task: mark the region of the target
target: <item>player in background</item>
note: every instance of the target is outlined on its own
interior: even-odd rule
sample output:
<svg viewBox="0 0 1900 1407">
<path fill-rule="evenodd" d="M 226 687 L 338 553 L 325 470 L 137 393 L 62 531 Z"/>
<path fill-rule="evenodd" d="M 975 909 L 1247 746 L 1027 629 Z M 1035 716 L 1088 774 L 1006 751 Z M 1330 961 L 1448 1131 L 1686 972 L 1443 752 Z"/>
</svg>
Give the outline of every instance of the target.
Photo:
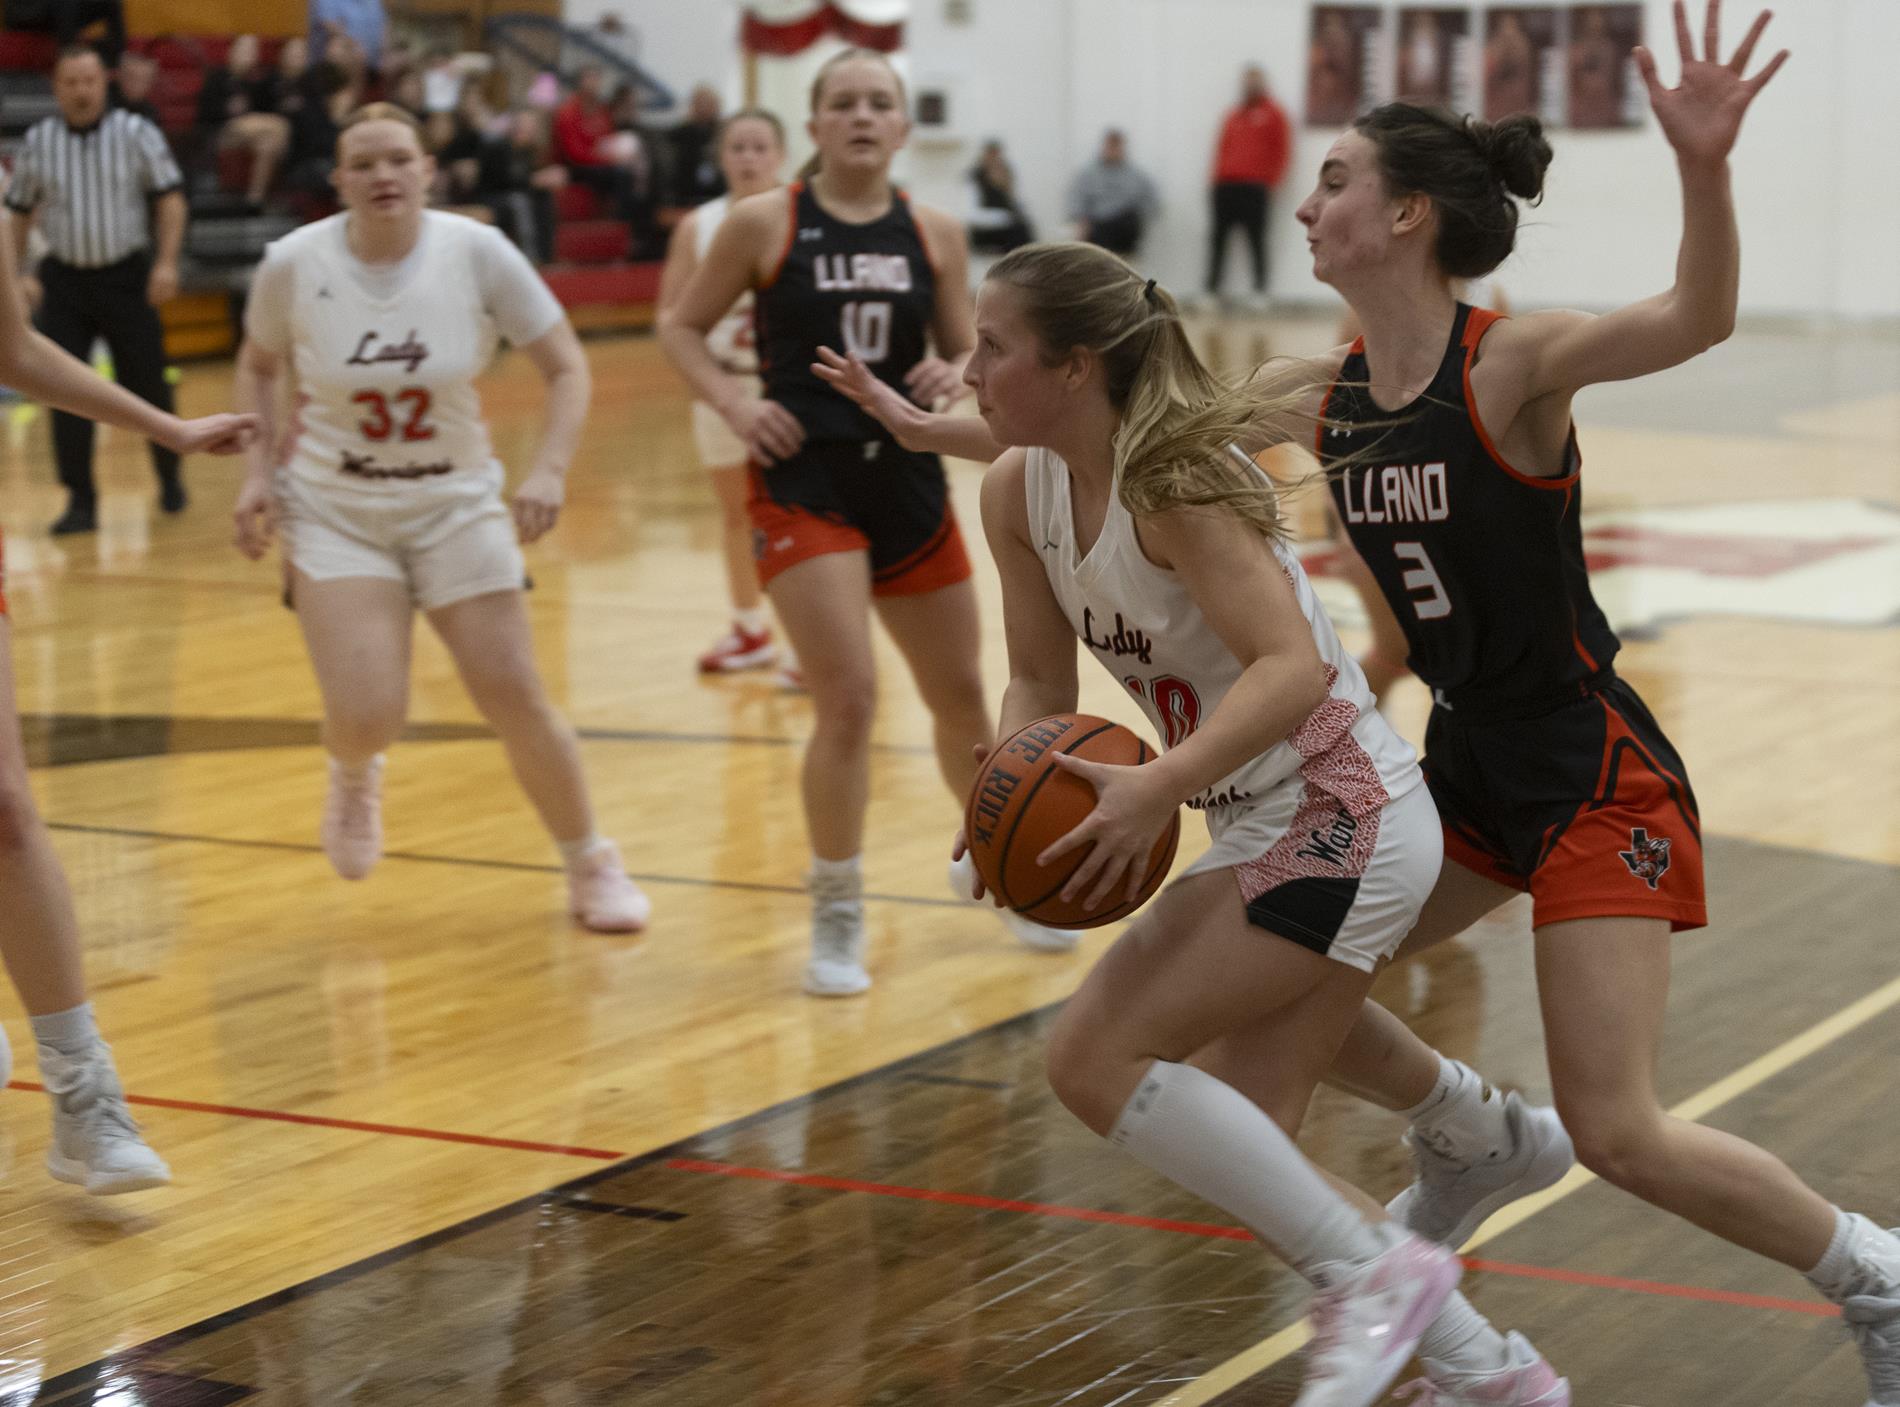
<svg viewBox="0 0 1900 1407">
<path fill-rule="evenodd" d="M 697 661 L 701 673 L 721 673 L 768 667 L 776 663 L 795 678 L 795 662 L 775 649 L 753 547 L 753 532 L 746 510 L 751 468 L 747 448 L 713 406 L 696 398 L 691 408 L 696 446 L 702 465 L 710 475 L 721 510 L 721 547 L 733 617 L 730 629 Z M 739 201 L 780 187 L 785 135 L 777 117 L 761 109 L 745 109 L 722 122 L 715 145 L 728 192 L 694 210 L 678 223 L 671 238 L 660 287 L 660 311 L 670 309 L 688 284 L 730 208 Z M 748 289 L 707 335 L 708 349 L 722 372 L 742 382 L 755 399 L 761 392 L 752 295 Z"/>
<path fill-rule="evenodd" d="M 383 852 L 380 794 L 385 752 L 406 722 L 413 615 L 420 609 L 449 650 L 472 700 L 501 738 L 516 776 L 562 855 L 572 914 L 595 931 L 636 932 L 648 922 L 649 901 L 625 874 L 616 846 L 597 832 L 574 732 L 547 696 L 533 658 L 520 541 L 535 542 L 556 523 L 592 389 L 586 358 L 560 307 L 525 257 L 492 227 L 423 206 L 433 171 L 414 119 L 393 105 L 373 104 L 353 114 L 339 138 L 334 182 L 345 211 L 297 230 L 269 246 L 252 288 L 238 368 L 239 399 L 263 421 L 234 510 L 237 547 L 255 561 L 281 521 L 289 600 L 297 614 L 325 704 L 322 734 L 331 778 L 320 832 L 327 857 L 343 878 L 364 878 Z M 539 450 L 509 509 L 501 497 L 505 471 L 493 452 L 472 380 L 492 358 L 499 335 L 522 350 L 546 381 L 548 412 Z M 298 408 L 288 425 L 279 416 L 280 393 L 295 388 Z"/>
<path fill-rule="evenodd" d="M 34 801 L 15 695 L 11 655 L 12 626 L 4 598 L 4 545 L 0 543 L 0 897 L 0 957 L 30 1019 L 43 1084 L 52 1104 L 52 1135 L 46 1161 L 52 1176 L 103 1195 L 163 1186 L 171 1180 L 168 1166 L 143 1140 L 129 1112 L 109 1049 L 101 1037 L 86 989 L 78 921 L 67 880 Z M 126 430 L 179 453 L 237 454 L 258 429 L 254 415 L 218 415 L 183 421 L 104 379 L 35 330 L 27 320 L 9 239 L 0 233 L 0 383 L 48 406 Z M 11 1049 L 0 1029 L 0 1088 L 11 1076 Z"/>
<path fill-rule="evenodd" d="M 932 718 L 939 768 L 959 802 L 974 778 L 974 753 L 991 737 L 978 662 L 978 615 L 971 570 L 938 456 L 904 449 L 880 424 L 812 373 L 818 347 L 842 343 L 892 392 L 924 407 L 955 395 L 972 341 L 965 235 L 958 219 L 913 203 L 891 183 L 891 163 L 910 133 L 903 84 L 884 55 L 847 49 L 821 67 L 810 95 L 814 164 L 789 191 L 752 197 L 731 208 L 687 288 L 660 319 L 661 344 L 678 369 L 746 445 L 754 465 L 749 510 L 756 534 L 761 577 L 796 651 L 814 706 L 814 727 L 802 762 L 802 797 L 811 847 L 812 945 L 803 985 L 811 995 L 848 996 L 868 990 L 861 865 L 876 687 L 870 623 L 873 609 L 904 657 Z M 718 365 L 707 337 L 746 290 L 753 290 L 764 386 L 762 399 Z M 1067 952 L 1077 937 L 1004 916 L 1013 933 L 1031 947 Z"/>
</svg>

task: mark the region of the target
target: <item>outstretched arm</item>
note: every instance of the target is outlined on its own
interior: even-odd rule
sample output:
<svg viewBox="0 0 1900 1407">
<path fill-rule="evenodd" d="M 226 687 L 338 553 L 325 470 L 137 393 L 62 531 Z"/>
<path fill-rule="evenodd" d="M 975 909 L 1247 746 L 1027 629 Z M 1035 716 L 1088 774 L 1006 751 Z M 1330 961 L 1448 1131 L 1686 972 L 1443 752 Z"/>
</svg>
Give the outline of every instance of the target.
<svg viewBox="0 0 1900 1407">
<path fill-rule="evenodd" d="M 15 269 L 12 238 L 0 239 L 0 382 L 48 406 L 136 433 L 182 453 L 205 452 L 223 455 L 239 451 L 255 428 L 255 416 L 217 415 L 185 422 L 103 378 L 32 328 L 27 321 Z"/>
<path fill-rule="evenodd" d="M 905 449 L 984 462 L 993 461 L 1008 448 L 997 443 L 981 418 L 928 412 L 875 376 L 859 357 L 842 355 L 829 348 L 820 347 L 812 371 L 882 424 Z"/>
<path fill-rule="evenodd" d="M 1501 325 L 1491 337 L 1526 371 L 1517 403 L 1599 382 L 1629 379 L 1677 365 L 1725 339 L 1733 330 L 1739 284 L 1739 240 L 1727 161 L 1748 107 L 1788 56 L 1781 50 L 1752 79 L 1744 75 L 1770 14 L 1761 12 L 1728 63 L 1719 58 L 1719 0 L 1709 0 L 1703 35 L 1704 56 L 1698 60 L 1682 0 L 1675 0 L 1674 17 L 1682 68 L 1679 86 L 1667 89 L 1659 80 L 1654 55 L 1641 47 L 1634 52 L 1659 124 L 1677 157 L 1683 199 L 1683 230 L 1674 285 L 1665 292 L 1598 318 L 1570 311 L 1535 314 Z"/>
</svg>

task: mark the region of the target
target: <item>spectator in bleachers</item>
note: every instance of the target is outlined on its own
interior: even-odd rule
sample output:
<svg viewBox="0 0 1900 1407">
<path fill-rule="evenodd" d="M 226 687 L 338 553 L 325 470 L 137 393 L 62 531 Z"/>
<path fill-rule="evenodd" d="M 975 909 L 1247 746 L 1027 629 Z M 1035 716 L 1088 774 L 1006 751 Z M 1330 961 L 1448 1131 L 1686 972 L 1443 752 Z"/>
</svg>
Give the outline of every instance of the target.
<svg viewBox="0 0 1900 1407">
<path fill-rule="evenodd" d="M 1147 174 L 1128 160 L 1124 134 L 1116 129 L 1106 131 L 1098 158 L 1077 175 L 1070 192 L 1070 217 L 1077 226 L 1078 237 L 1128 258 L 1138 249 L 1147 221 L 1159 211 L 1157 188 Z"/>
<path fill-rule="evenodd" d="M 500 138 L 484 132 L 471 113 L 457 112 L 454 134 L 438 155 L 438 162 L 450 167 L 451 193 L 458 202 L 486 206 L 497 226 L 536 263 L 553 262 L 557 192 L 568 183 L 568 171 L 551 157 L 545 114 L 525 107 L 512 114 L 507 135 Z"/>
<path fill-rule="evenodd" d="M 967 178 L 970 190 L 970 209 L 966 217 L 972 252 L 999 256 L 1034 240 L 1032 228 L 1015 195 L 1013 170 L 999 140 L 990 140 L 983 146 L 978 162 L 971 168 Z"/>
<path fill-rule="evenodd" d="M 402 71 L 392 80 L 384 76 L 384 100 L 404 110 L 421 122 L 428 116 L 425 98 L 425 82 L 421 70 L 412 67 Z"/>
<path fill-rule="evenodd" d="M 206 141 L 217 151 L 240 148 L 251 153 L 246 197 L 253 206 L 261 206 L 290 149 L 291 121 L 281 110 L 281 93 L 288 83 L 281 71 L 265 67 L 261 61 L 261 47 L 256 35 L 236 35 L 229 48 L 226 63 L 210 70 L 199 94 L 197 124 Z"/>
<path fill-rule="evenodd" d="M 289 36 L 282 41 L 279 47 L 273 75 L 274 110 L 289 119 L 304 105 L 307 75 L 309 67 L 309 50 L 307 40 L 300 36 Z"/>
<path fill-rule="evenodd" d="M 721 125 L 721 103 L 718 93 L 707 84 L 699 84 L 691 92 L 685 119 L 668 134 L 671 178 L 668 185 L 668 202 L 677 206 L 696 207 L 725 193 L 727 187 L 718 163 L 718 138 Z"/>
<path fill-rule="evenodd" d="M 325 60 L 309 66 L 301 86 L 303 101 L 292 116 L 290 152 L 287 167 L 287 184 L 305 195 L 328 199 L 331 193 L 329 178 L 341 125 L 350 112 L 362 104 L 362 82 L 333 61 Z"/>
<path fill-rule="evenodd" d="M 152 98 L 159 71 L 159 64 L 147 54 L 127 49 L 120 57 L 116 72 L 112 105 L 143 118 L 162 131 L 164 127 L 160 112 Z"/>
<path fill-rule="evenodd" d="M 643 225 L 650 227 L 646 184 L 650 168 L 643 143 L 636 132 L 615 130 L 614 121 L 604 96 L 604 74 L 599 66 L 589 64 L 578 69 L 573 94 L 554 111 L 554 152 L 576 182 L 588 186 L 606 199 L 617 217 L 627 223 L 638 241 Z"/>
</svg>

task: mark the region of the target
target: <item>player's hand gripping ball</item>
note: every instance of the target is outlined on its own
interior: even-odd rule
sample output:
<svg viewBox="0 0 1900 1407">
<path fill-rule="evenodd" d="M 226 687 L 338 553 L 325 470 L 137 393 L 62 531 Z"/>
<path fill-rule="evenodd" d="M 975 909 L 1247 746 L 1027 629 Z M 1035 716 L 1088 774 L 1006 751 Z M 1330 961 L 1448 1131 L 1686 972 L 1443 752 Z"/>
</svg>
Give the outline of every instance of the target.
<svg viewBox="0 0 1900 1407">
<path fill-rule="evenodd" d="M 1155 755 L 1143 739 L 1126 727 L 1089 714 L 1059 714 L 1031 723 L 997 746 L 980 770 L 966 809 L 964 836 L 982 884 L 1008 908 L 1040 924 L 1064 929 L 1102 926 L 1130 916 L 1153 895 L 1169 874 L 1179 840 L 1179 812 L 1173 813 L 1149 853 L 1139 893 L 1131 902 L 1120 884 L 1092 911 L 1083 898 L 1065 903 L 1060 891 L 1093 850 L 1092 845 L 1068 854 L 1046 867 L 1037 864 L 1039 854 L 1089 816 L 1097 800 L 1090 782 L 1059 767 L 1053 760 L 1058 751 L 1086 761 L 1123 765 L 1144 764 Z"/>
</svg>

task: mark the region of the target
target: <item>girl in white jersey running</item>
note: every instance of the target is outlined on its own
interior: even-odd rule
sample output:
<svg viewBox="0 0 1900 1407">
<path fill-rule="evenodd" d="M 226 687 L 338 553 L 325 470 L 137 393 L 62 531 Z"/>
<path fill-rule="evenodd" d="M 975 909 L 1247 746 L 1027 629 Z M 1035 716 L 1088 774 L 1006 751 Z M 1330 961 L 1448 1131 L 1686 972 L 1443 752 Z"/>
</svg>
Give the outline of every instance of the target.
<svg viewBox="0 0 1900 1407">
<path fill-rule="evenodd" d="M 746 509 L 751 460 L 746 446 L 709 402 L 696 398 L 692 406 L 694 434 L 700 460 L 710 475 L 721 509 L 721 545 L 733 617 L 730 630 L 698 658 L 701 673 L 720 673 L 767 667 L 778 660 L 753 547 L 753 529 Z M 688 285 L 733 203 L 778 188 L 784 152 L 783 126 L 776 116 L 761 109 L 745 109 L 726 119 L 719 128 L 717 159 L 729 191 L 686 215 L 674 229 L 662 275 L 659 301 L 662 312 L 670 308 Z M 741 380 L 755 399 L 761 394 L 752 291 L 747 290 L 707 335 L 707 348 L 722 372 Z"/>
<path fill-rule="evenodd" d="M 649 902 L 625 874 L 615 845 L 597 834 L 573 731 L 549 700 L 536 670 L 523 600 L 524 564 L 517 538 L 531 543 L 554 526 L 591 392 L 587 361 L 561 308 L 524 257 L 495 230 L 465 218 L 423 209 L 432 171 L 413 118 L 395 107 L 377 103 L 355 113 L 340 135 L 334 181 L 346 210 L 271 244 L 253 285 L 238 368 L 239 395 L 266 426 L 235 507 L 237 546 L 254 560 L 265 552 L 274 521 L 283 522 L 288 583 L 323 697 L 331 782 L 321 828 L 325 851 L 340 876 L 364 878 L 381 854 L 380 788 L 384 750 L 400 735 L 407 709 L 412 614 L 421 608 L 451 653 L 473 700 L 504 742 L 511 765 L 564 858 L 572 913 L 595 931 L 637 931 L 647 923 Z M 548 383 L 548 422 L 535 463 L 516 491 L 512 517 L 501 497 L 504 469 L 491 448 L 472 380 L 492 357 L 498 333 L 523 350 Z M 274 451 L 278 387 L 291 380 L 299 397 L 286 457 Z"/>
<path fill-rule="evenodd" d="M 1058 760 L 1096 787 L 1095 811 L 1042 856 L 1043 861 L 1092 845 L 1063 898 L 1137 892 L 1151 844 L 1182 803 L 1204 811 L 1214 846 L 1142 912 L 1065 1007 L 1051 1035 L 1048 1068 L 1054 1092 L 1085 1123 L 1173 1181 L 1235 1215 L 1315 1285 L 1315 1339 L 1300 1407 L 1365 1407 L 1420 1349 L 1436 1402 L 1564 1407 L 1569 1389 L 1520 1336 L 1502 1337 L 1456 1293 L 1457 1258 L 1390 1222 L 1372 1200 L 1315 1170 L 1290 1139 L 1380 968 L 1410 930 L 1440 871 L 1442 836 L 1413 752 L 1380 717 L 1357 665 L 1341 646 L 1289 544 L 1271 484 L 1234 448 L 1297 434 L 1299 394 L 1221 384 L 1194 357 L 1171 297 L 1113 255 L 1087 244 L 1019 248 L 992 268 L 977 297 L 977 347 L 967 369 L 984 425 L 904 411 L 852 360 L 822 357 L 830 381 L 890 424 L 903 441 L 967 453 L 1010 445 L 983 482 L 983 521 L 1002 582 L 1011 673 L 996 736 L 1077 706 L 1076 637 L 1138 700 L 1165 743 L 1162 757 L 1141 768 Z M 1190 1060 L 1242 1030 L 1274 1087 L 1246 1096 Z"/>
<path fill-rule="evenodd" d="M 0 897 L 0 956 L 30 1021 L 41 1077 L 52 1108 L 52 1134 L 45 1161 L 52 1176 L 101 1195 L 159 1187 L 170 1181 L 168 1165 L 143 1141 L 127 1107 L 109 1049 L 101 1037 L 87 992 L 78 922 L 68 884 L 36 808 L 15 700 L 11 660 L 11 627 L 4 594 L 4 546 L 0 543 Z M 13 240 L 0 218 L 0 383 L 51 407 L 127 430 L 182 453 L 237 454 L 257 426 L 252 416 L 216 415 L 185 422 L 105 380 L 32 328 L 27 319 L 12 256 Z M 12 1070 L 11 1046 L 0 1029 L 0 1089 L 6 1086 Z"/>
</svg>

